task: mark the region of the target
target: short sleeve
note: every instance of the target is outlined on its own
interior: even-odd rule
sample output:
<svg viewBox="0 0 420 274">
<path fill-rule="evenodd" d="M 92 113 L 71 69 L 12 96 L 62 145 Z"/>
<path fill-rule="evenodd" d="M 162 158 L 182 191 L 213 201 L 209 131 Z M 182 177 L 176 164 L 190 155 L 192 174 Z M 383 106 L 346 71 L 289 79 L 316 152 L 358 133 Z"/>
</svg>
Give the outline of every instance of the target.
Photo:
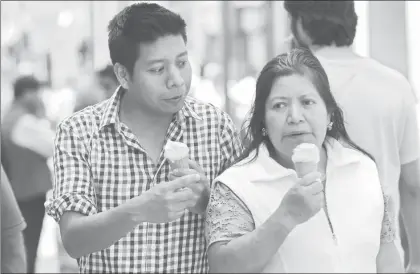
<svg viewBox="0 0 420 274">
<path fill-rule="evenodd" d="M 97 213 L 94 185 L 91 182 L 91 173 L 88 161 L 88 155 L 86 147 L 82 139 L 76 133 L 66 126 L 61 124 L 57 129 L 54 147 L 54 174 L 53 197 L 46 202 L 46 211 L 48 215 L 54 218 L 58 223 L 65 211 L 72 211 L 87 215 L 91 215 Z"/>
<path fill-rule="evenodd" d="M 1 238 L 8 236 L 13 233 L 24 231 L 26 224 L 20 210 L 9 181 L 2 167 L 1 168 Z"/>
<path fill-rule="evenodd" d="M 401 130 L 402 137 L 400 141 L 400 148 L 399 152 L 401 165 L 403 165 L 414 161 L 418 159 L 420 155 L 420 139 L 419 135 L 420 133 L 417 108 L 418 108 L 417 102 L 412 90 L 409 84 L 407 83 L 407 87 L 405 92 L 402 92 L 405 97 L 404 104 L 402 111 L 403 113 L 401 117 L 402 131 Z"/>
<path fill-rule="evenodd" d="M 381 243 L 388 243 L 393 242 L 396 238 L 396 230 L 395 217 L 393 213 L 393 208 L 391 204 L 391 200 L 390 196 L 384 195 L 384 215 L 383 219 L 381 235 L 380 240 L 381 238 Z"/>
<path fill-rule="evenodd" d="M 240 138 L 239 134 L 232 120 L 226 113 L 222 113 L 220 122 L 221 126 L 220 144 L 222 156 L 223 159 L 221 168 L 219 172 L 219 175 L 225 170 L 230 167 L 241 154 L 243 149 Z"/>
<path fill-rule="evenodd" d="M 240 237 L 247 233 L 252 232 L 255 228 L 255 226 L 252 215 L 244 203 L 225 185 L 221 183 L 216 183 L 211 193 L 209 203 L 207 210 L 206 223 L 206 229 L 207 247 L 216 242 L 227 241 Z"/>
</svg>

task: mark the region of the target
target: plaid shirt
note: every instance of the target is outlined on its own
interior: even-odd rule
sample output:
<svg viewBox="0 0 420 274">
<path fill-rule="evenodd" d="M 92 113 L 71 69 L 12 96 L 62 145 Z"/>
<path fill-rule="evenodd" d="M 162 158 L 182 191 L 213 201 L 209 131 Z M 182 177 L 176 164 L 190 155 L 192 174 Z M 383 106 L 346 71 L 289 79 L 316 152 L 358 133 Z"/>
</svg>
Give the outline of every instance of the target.
<svg viewBox="0 0 420 274">
<path fill-rule="evenodd" d="M 156 174 L 156 183 L 168 181 L 170 168 L 166 160 L 159 171 L 158 168 L 164 159 L 162 151 L 158 165 L 154 164 L 147 155 L 130 129 L 119 121 L 118 115 L 121 95 L 123 90 L 119 89 L 110 99 L 80 111 L 62 122 L 58 127 L 55 143 L 54 164 L 55 181 L 53 198 L 46 203 L 47 213 L 58 222 L 65 211 L 75 211 L 87 215 L 96 214 L 118 206 L 130 199 L 139 195 L 153 187 L 152 179 Z M 175 222 L 158 224 L 150 223 L 141 223 L 136 228 L 107 249 L 83 257 L 78 260 L 80 272 L 152 273 L 165 272 L 204 273 L 208 271 L 204 230 L 204 218 L 189 212 Z M 190 158 L 199 163 L 206 173 L 207 178 L 211 181 L 230 165 L 241 149 L 238 135 L 229 116 L 211 105 L 201 103 L 188 97 L 183 107 L 174 117 L 170 125 L 165 139 L 183 142 L 190 148 Z"/>
</svg>

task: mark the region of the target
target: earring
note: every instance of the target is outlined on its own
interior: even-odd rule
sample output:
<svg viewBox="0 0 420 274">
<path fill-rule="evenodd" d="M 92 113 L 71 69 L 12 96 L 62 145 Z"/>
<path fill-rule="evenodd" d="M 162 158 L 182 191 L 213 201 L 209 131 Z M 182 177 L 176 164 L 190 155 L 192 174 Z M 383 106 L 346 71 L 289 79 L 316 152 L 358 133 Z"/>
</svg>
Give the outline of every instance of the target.
<svg viewBox="0 0 420 274">
<path fill-rule="evenodd" d="M 331 131 L 333 126 L 333 122 L 331 121 L 328 125 L 327 127 L 328 131 Z"/>
<path fill-rule="evenodd" d="M 265 136 L 263 137 L 267 136 L 267 132 L 265 128 L 262 128 L 262 136 Z"/>
</svg>

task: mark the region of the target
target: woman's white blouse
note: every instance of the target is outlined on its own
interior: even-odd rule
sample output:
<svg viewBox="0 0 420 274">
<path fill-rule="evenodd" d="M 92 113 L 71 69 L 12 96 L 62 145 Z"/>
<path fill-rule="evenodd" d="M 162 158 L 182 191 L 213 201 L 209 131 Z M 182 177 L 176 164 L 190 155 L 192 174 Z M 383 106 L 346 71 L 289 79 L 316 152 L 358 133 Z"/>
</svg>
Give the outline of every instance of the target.
<svg viewBox="0 0 420 274">
<path fill-rule="evenodd" d="M 388 211 L 388 198 L 384 199 L 375 163 L 369 158 L 358 151 L 342 146 L 337 140 L 329 139 L 326 144 L 328 158 L 325 191 L 329 216 L 336 236 L 334 240 L 328 221 L 326 213 L 322 210 L 306 222 L 296 227 L 289 235 L 266 267 L 264 272 L 371 272 L 376 272 L 376 259 L 381 241 L 392 242 L 395 237 L 395 229 Z M 253 230 L 265 222 L 278 207 L 284 195 L 297 181 L 296 172 L 281 166 L 270 157 L 266 148 L 262 146 L 256 160 L 249 163 L 237 165 L 229 169 L 216 179 L 208 207 L 206 223 L 207 242 L 208 246 L 216 242 L 229 241 Z"/>
</svg>

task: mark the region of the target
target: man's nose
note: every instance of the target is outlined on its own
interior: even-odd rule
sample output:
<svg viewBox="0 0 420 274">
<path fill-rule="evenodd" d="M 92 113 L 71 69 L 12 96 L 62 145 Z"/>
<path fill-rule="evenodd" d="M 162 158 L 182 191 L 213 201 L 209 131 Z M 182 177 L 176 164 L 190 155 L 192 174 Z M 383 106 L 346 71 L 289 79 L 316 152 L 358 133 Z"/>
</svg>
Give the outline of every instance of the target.
<svg viewBox="0 0 420 274">
<path fill-rule="evenodd" d="M 180 71 L 177 67 L 173 66 L 170 67 L 168 75 L 167 84 L 168 88 L 180 87 L 181 86 L 184 84 L 184 79 L 183 79 Z"/>
</svg>

